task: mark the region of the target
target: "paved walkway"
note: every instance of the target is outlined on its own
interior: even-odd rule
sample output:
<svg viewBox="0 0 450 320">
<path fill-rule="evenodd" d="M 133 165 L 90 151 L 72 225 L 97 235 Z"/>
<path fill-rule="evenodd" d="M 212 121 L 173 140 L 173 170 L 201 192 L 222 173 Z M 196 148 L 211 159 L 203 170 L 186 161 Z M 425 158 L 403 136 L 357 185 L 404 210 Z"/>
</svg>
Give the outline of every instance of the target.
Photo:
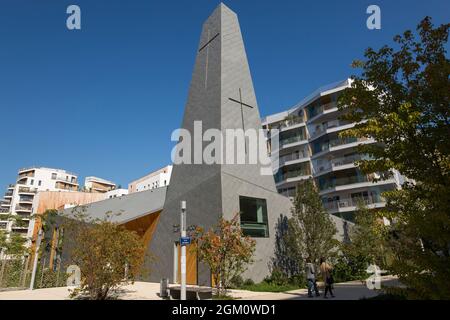
<svg viewBox="0 0 450 320">
<path fill-rule="evenodd" d="M 69 287 L 54 288 L 38 289 L 32 291 L 28 290 L 6 291 L 0 293 L 0 300 L 64 300 L 69 299 Z M 261 292 L 256 292 L 240 290 L 231 290 L 231 295 L 235 298 L 242 300 L 282 300 L 323 299 L 322 297 L 314 298 L 307 298 L 307 289 L 299 289 L 291 291 L 279 293 Z M 369 290 L 363 282 L 359 281 L 335 284 L 335 296 L 334 300 L 356 300 L 373 297 L 381 293 L 376 290 Z M 140 282 L 136 282 L 132 285 L 125 286 L 118 298 L 128 300 L 160 300 L 159 293 L 160 286 L 159 283 Z M 393 286 L 398 285 L 397 279 L 391 277 L 382 277 L 382 285 Z"/>
<path fill-rule="evenodd" d="M 257 292 L 234 290 L 233 289 L 231 295 L 236 298 L 239 298 L 243 300 L 324 300 L 323 296 L 320 297 L 309 298 L 307 294 L 307 289 L 299 289 L 291 291 L 278 293 Z M 383 292 L 379 290 L 369 290 L 364 282 L 360 281 L 348 282 L 335 284 L 333 292 L 336 298 L 328 298 L 331 300 L 358 300 L 366 298 L 372 298 Z M 381 278 L 382 286 L 398 286 L 398 282 L 396 278 L 387 276 Z M 320 293 L 323 295 L 323 288 L 319 285 Z"/>
</svg>

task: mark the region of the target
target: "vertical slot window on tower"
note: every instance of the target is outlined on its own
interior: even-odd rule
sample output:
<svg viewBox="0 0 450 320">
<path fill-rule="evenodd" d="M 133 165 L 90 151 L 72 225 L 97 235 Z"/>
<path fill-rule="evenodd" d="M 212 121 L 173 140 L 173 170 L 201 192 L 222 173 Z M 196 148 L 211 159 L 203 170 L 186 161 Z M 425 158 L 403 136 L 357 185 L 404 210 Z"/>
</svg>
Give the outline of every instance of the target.
<svg viewBox="0 0 450 320">
<path fill-rule="evenodd" d="M 265 199 L 254 198 L 242 196 L 239 197 L 240 209 L 240 221 L 242 230 L 244 235 L 256 238 L 265 238 L 269 237 L 268 221 L 267 214 L 267 204 Z"/>
</svg>

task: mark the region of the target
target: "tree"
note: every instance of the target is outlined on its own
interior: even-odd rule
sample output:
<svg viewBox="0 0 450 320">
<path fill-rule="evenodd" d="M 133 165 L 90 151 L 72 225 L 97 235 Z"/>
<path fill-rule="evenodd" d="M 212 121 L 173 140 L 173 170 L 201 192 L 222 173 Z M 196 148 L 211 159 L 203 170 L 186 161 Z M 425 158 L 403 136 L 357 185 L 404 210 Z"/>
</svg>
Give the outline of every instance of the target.
<svg viewBox="0 0 450 320">
<path fill-rule="evenodd" d="M 199 260 L 205 262 L 210 268 L 214 281 L 218 296 L 226 295 L 226 291 L 230 286 L 231 280 L 245 271 L 247 265 L 253 261 L 253 254 L 255 249 L 256 241 L 247 236 L 244 236 L 240 227 L 239 220 L 239 213 L 233 219 L 227 220 L 221 217 L 216 227 L 205 231 L 201 227 L 197 228 L 195 238 L 197 242 L 197 251 Z"/>
<path fill-rule="evenodd" d="M 104 219 L 89 219 L 81 212 L 75 209 L 71 218 L 68 218 L 63 225 L 66 237 L 68 232 L 73 240 L 70 250 L 71 263 L 77 265 L 81 271 L 81 284 L 79 289 L 73 292 L 73 296 L 86 295 L 91 299 L 98 300 L 103 300 L 111 298 L 118 290 L 122 286 L 134 281 L 141 271 L 145 256 L 146 249 L 142 240 L 135 232 L 127 230 L 122 226 L 115 223 L 111 222 L 112 215 L 107 213 Z"/>
<path fill-rule="evenodd" d="M 294 206 L 291 217 L 288 223 L 288 230 L 286 234 L 286 243 L 288 246 L 288 250 L 292 260 L 296 261 L 297 265 L 303 266 L 305 259 L 309 258 L 314 263 L 318 264 L 321 257 L 329 257 L 334 253 L 333 251 L 337 246 L 339 242 L 334 237 L 337 231 L 335 226 L 329 215 L 325 210 L 317 190 L 310 178 L 297 186 L 297 193 L 294 202 Z"/>
<path fill-rule="evenodd" d="M 418 36 L 409 30 L 395 37 L 396 47 L 383 46 L 378 52 L 369 47 L 365 53 L 365 61 L 354 61 L 354 66 L 362 69 L 361 76 L 353 76 L 351 86 L 339 99 L 338 106 L 344 113 L 343 119 L 358 123 L 355 127 L 345 132 L 345 136 L 366 137 L 374 137 L 379 143 L 360 146 L 360 152 L 369 154 L 372 159 L 357 162 L 360 168 L 365 173 L 388 170 L 394 168 L 409 179 L 403 185 L 402 190 L 391 191 L 383 194 L 387 201 L 386 209 L 381 213 L 393 221 L 389 245 L 395 255 L 390 269 L 408 288 L 408 296 L 415 298 L 450 298 L 450 196 L 450 62 L 446 55 L 446 47 L 450 23 L 434 28 L 430 18 L 426 16 L 417 27 Z"/>
<path fill-rule="evenodd" d="M 350 227 L 349 236 L 349 242 L 345 242 L 341 244 L 342 259 L 345 265 L 345 269 L 350 271 L 349 273 L 350 279 L 345 280 L 361 279 L 367 277 L 366 269 L 369 265 L 374 264 L 383 269 L 387 267 L 387 252 L 385 240 L 386 239 L 385 230 L 383 223 L 377 216 L 373 210 L 367 208 L 361 201 L 358 205 L 358 209 L 355 214 L 355 224 Z"/>
<path fill-rule="evenodd" d="M 27 238 L 18 233 L 14 232 L 8 232 L 4 230 L 0 230 L 0 252 L 12 258 L 20 258 L 25 255 L 28 251 L 26 247 Z M 17 226 L 23 226 L 27 223 L 23 219 L 18 216 L 14 215 L 8 215 L 5 220 L 10 221 Z"/>
</svg>

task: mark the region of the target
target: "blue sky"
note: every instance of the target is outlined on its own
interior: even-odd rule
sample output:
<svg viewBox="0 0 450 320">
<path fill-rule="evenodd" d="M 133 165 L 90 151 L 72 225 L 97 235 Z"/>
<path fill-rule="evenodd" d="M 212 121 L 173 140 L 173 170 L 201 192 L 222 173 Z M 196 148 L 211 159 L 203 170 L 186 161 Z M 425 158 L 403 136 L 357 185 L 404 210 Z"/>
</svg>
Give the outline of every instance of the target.
<svg viewBox="0 0 450 320">
<path fill-rule="evenodd" d="M 0 189 L 14 181 L 18 168 L 34 165 L 61 168 L 78 173 L 80 177 L 95 175 L 109 179 L 126 186 L 128 182 L 170 162 L 170 152 L 174 144 L 170 139 L 171 132 L 180 126 L 202 24 L 220 1 L 207 0 L 176 1 L 58 0 L 0 0 L 0 96 L 2 151 L 0 161 Z M 304 1 L 230 0 L 225 2 L 239 17 L 261 115 L 278 112 L 290 107 L 318 87 L 352 75 L 351 60 L 362 57 L 363 50 L 369 46 L 377 48 L 391 42 L 394 35 L 408 29 L 413 29 L 426 14 L 432 16 L 435 24 L 450 22 L 450 4 L 449 0 L 405 1 Z M 80 5 L 82 13 L 82 31 L 69 31 L 66 27 L 66 7 L 71 4 Z M 366 28 L 366 9 L 372 3 L 381 7 L 382 29 L 371 31 Z"/>
</svg>

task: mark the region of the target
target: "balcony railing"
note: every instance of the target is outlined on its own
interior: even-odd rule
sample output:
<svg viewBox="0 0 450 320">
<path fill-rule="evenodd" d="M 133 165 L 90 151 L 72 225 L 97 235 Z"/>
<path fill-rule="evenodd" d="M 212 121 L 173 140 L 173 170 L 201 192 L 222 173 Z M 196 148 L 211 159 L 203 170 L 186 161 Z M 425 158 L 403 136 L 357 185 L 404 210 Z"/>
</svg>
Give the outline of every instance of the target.
<svg viewBox="0 0 450 320">
<path fill-rule="evenodd" d="M 320 135 L 325 132 L 326 132 L 327 129 L 329 129 L 350 124 L 350 122 L 348 122 L 337 120 L 332 120 L 334 121 L 329 121 L 320 125 L 316 126 L 315 131 L 312 133 L 311 138 L 315 138 L 316 136 Z"/>
<path fill-rule="evenodd" d="M 278 183 L 286 180 L 290 178 L 294 178 L 303 176 L 307 176 L 311 174 L 310 173 L 308 170 L 300 169 L 301 170 L 296 170 L 288 171 L 284 173 L 279 173 L 275 176 L 275 180 L 277 184 Z"/>
<path fill-rule="evenodd" d="M 280 130 L 286 128 L 293 126 L 297 124 L 301 124 L 305 122 L 304 121 L 303 117 L 297 116 L 290 116 L 292 117 L 288 117 L 283 120 L 269 125 L 271 129 L 275 128 Z"/>
<path fill-rule="evenodd" d="M 336 106 L 337 106 L 335 102 L 329 102 L 331 103 L 324 104 L 318 107 L 311 108 L 309 111 L 309 119 L 310 119 L 324 112 L 325 111 L 336 108 Z"/>
<path fill-rule="evenodd" d="M 23 187 L 19 187 L 19 188 L 18 192 L 21 193 L 35 193 L 37 192 L 37 188 Z"/>
<path fill-rule="evenodd" d="M 305 136 L 301 135 L 297 135 L 295 136 L 294 136 L 280 140 L 280 145 L 283 146 L 289 144 L 294 143 L 305 140 L 306 139 Z"/>
<path fill-rule="evenodd" d="M 280 164 L 282 165 L 289 161 L 292 161 L 300 159 L 309 157 L 310 156 L 306 153 L 308 152 L 297 152 L 290 154 L 280 157 Z"/>
<path fill-rule="evenodd" d="M 58 176 L 57 175 L 56 180 L 63 183 L 76 184 L 77 184 L 77 180 L 75 179 L 71 179 L 64 176 Z"/>
<path fill-rule="evenodd" d="M 19 202 L 33 202 L 33 197 L 20 197 Z"/>
<path fill-rule="evenodd" d="M 368 182 L 373 180 L 373 176 L 371 175 L 358 175 L 356 176 L 352 176 L 339 178 L 331 180 L 328 180 L 323 183 L 320 184 L 319 189 L 322 191 L 333 188 L 345 185 Z"/>
<path fill-rule="evenodd" d="M 30 211 L 31 213 L 32 208 L 27 206 L 16 205 L 15 210 L 16 211 Z"/>
<path fill-rule="evenodd" d="M 334 168 L 348 164 L 350 164 L 360 160 L 368 160 L 370 157 L 366 155 L 362 155 L 359 154 L 351 156 L 336 158 L 329 161 L 327 165 L 323 166 L 318 166 L 317 172 L 322 172 L 330 170 Z"/>
<path fill-rule="evenodd" d="M 324 201 L 324 205 L 325 209 L 330 210 L 336 210 L 342 208 L 344 208 L 357 207 L 359 203 L 361 203 L 367 206 L 370 205 L 374 204 L 383 203 L 385 202 L 383 198 L 381 196 L 377 195 L 371 195 L 373 196 L 355 198 L 351 198 L 329 201 Z"/>
</svg>

